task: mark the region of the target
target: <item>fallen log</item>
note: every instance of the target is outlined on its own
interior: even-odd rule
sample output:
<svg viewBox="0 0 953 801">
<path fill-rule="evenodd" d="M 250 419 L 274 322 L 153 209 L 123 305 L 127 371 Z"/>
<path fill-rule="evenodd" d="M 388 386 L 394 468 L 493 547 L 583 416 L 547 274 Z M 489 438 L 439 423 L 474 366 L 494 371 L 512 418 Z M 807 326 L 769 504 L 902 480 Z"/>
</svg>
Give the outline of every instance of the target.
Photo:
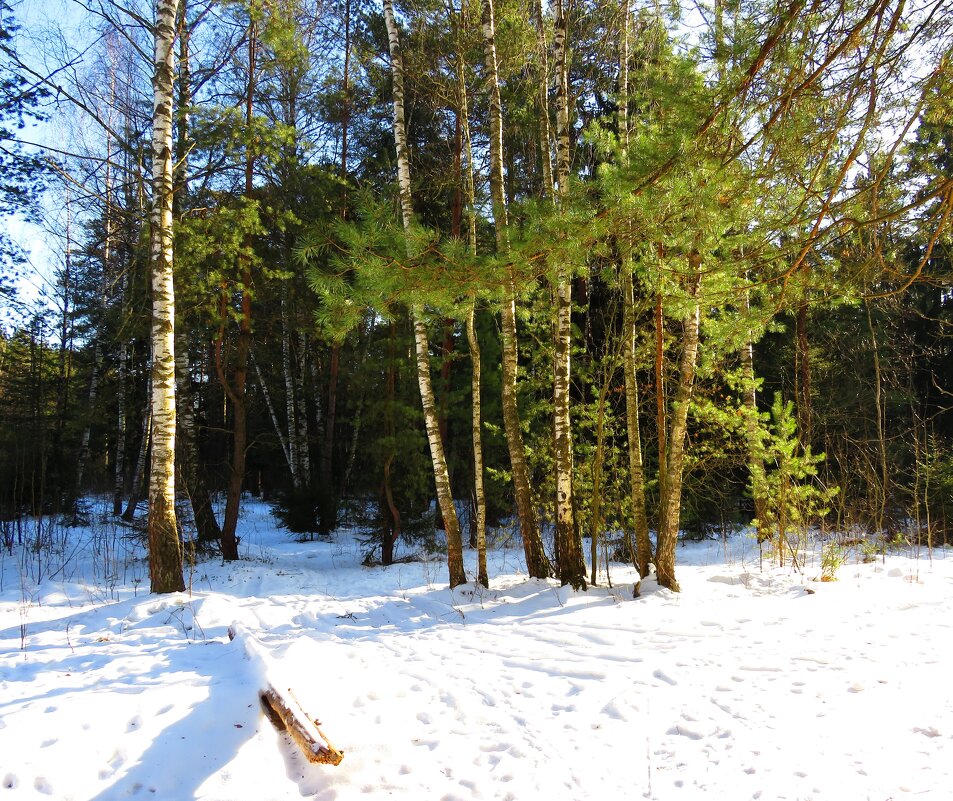
<svg viewBox="0 0 953 801">
<path fill-rule="evenodd" d="M 262 685 L 259 689 L 259 697 L 266 714 L 278 731 L 286 731 L 311 763 L 339 765 L 343 758 L 343 752 L 335 748 L 324 735 L 320 728 L 320 722 L 310 718 L 290 688 L 283 690 L 276 686 L 269 677 L 269 658 L 264 648 L 246 628 L 238 623 L 233 623 L 227 631 L 231 641 L 237 640 L 243 645 L 246 655 L 258 669 Z"/>
</svg>

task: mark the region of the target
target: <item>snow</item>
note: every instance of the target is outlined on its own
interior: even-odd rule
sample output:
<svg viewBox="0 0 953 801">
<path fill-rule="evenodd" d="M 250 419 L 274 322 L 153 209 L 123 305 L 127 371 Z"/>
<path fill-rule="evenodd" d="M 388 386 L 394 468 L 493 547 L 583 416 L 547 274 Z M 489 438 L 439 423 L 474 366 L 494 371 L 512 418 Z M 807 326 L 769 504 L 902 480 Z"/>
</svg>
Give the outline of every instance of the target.
<svg viewBox="0 0 953 801">
<path fill-rule="evenodd" d="M 864 563 L 854 548 L 833 582 L 819 582 L 820 555 L 811 556 L 803 572 L 759 564 L 756 544 L 743 534 L 679 548 L 680 595 L 643 581 L 641 598 L 632 598 L 632 571 L 614 564 L 613 587 L 579 593 L 525 577 L 521 551 L 511 545 L 490 552 L 491 589 L 447 587 L 443 562 L 422 562 L 366 568 L 353 532 L 338 532 L 332 542 L 298 542 L 274 525 L 265 506 L 248 504 L 240 528 L 244 560 L 230 566 L 207 560 L 189 568 L 187 594 L 149 596 L 147 570 L 137 544 L 110 523 L 58 532 L 51 553 L 16 549 L 0 556 L 0 799 L 144 799 L 229 801 L 391 799 L 447 801 L 478 799 L 847 799 L 953 799 L 953 549 L 898 550 Z M 232 622 L 245 627 L 266 652 L 268 679 L 292 692 L 346 757 L 339 767 L 311 765 L 263 716 L 257 698 L 263 664 L 226 636 Z"/>
</svg>

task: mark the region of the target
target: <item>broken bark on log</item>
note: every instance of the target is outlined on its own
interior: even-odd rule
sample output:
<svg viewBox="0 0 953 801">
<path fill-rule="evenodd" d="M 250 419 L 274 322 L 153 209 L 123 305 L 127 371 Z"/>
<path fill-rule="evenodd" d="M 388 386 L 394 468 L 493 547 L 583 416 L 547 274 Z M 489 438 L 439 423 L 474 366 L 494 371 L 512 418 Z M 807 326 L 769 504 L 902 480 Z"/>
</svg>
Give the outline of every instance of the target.
<svg viewBox="0 0 953 801">
<path fill-rule="evenodd" d="M 343 752 L 335 748 L 322 733 L 319 721 L 310 718 L 290 689 L 283 690 L 276 686 L 269 677 L 268 658 L 263 647 L 251 633 L 240 624 L 234 622 L 228 629 L 229 640 L 240 640 L 247 656 L 258 668 L 263 686 L 259 688 L 259 697 L 266 714 L 278 731 L 286 731 L 311 763 L 339 765 L 343 758 Z"/>
</svg>

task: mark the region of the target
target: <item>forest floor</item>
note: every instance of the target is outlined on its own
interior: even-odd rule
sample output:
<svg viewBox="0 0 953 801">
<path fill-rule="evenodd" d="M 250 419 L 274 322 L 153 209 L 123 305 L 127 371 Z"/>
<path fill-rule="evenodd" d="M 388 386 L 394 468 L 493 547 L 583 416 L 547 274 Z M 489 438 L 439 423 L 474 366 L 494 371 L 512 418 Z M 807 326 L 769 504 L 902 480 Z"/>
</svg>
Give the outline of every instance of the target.
<svg viewBox="0 0 953 801">
<path fill-rule="evenodd" d="M 362 568 L 360 544 L 352 532 L 338 532 L 332 542 L 294 542 L 262 505 L 249 504 L 240 527 L 243 561 L 228 565 L 208 560 L 189 569 L 187 594 L 151 597 L 140 546 L 111 524 L 51 532 L 52 549 L 3 551 L 0 561 L 0 799 L 140 799 L 229 801 L 394 799 L 398 801 L 693 799 L 953 799 L 953 549 L 898 549 L 867 563 L 852 549 L 832 582 L 822 582 L 820 553 L 809 554 L 802 571 L 759 564 L 757 544 L 743 534 L 678 548 L 681 595 L 643 581 L 641 598 L 632 598 L 632 569 L 613 564 L 613 587 L 576 593 L 553 582 L 527 580 L 518 544 L 495 548 L 490 555 L 491 590 L 466 585 L 450 592 L 441 560 Z M 339 767 L 312 765 L 264 718 L 257 699 L 261 674 L 226 633 L 233 621 L 243 624 L 264 645 L 275 683 L 289 687 L 345 756 Z"/>
</svg>

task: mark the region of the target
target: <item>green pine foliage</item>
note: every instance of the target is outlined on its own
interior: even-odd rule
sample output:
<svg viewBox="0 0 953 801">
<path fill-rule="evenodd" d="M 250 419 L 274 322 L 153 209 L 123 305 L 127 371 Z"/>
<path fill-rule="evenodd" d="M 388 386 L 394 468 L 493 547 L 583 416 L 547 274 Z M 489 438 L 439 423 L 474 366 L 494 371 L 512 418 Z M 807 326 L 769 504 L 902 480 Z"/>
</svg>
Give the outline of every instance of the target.
<svg viewBox="0 0 953 801">
<path fill-rule="evenodd" d="M 793 401 L 784 401 L 777 392 L 771 408 L 771 423 L 762 441 L 764 470 L 756 470 L 752 476 L 752 492 L 767 498 L 766 520 L 754 521 L 753 525 L 775 530 L 776 557 L 783 567 L 788 551 L 796 564 L 799 552 L 806 544 L 808 527 L 821 520 L 830 510 L 830 504 L 839 492 L 838 486 L 825 486 L 818 476 L 818 467 L 826 458 L 825 454 L 813 454 L 809 445 L 802 445 L 798 437 Z"/>
</svg>

